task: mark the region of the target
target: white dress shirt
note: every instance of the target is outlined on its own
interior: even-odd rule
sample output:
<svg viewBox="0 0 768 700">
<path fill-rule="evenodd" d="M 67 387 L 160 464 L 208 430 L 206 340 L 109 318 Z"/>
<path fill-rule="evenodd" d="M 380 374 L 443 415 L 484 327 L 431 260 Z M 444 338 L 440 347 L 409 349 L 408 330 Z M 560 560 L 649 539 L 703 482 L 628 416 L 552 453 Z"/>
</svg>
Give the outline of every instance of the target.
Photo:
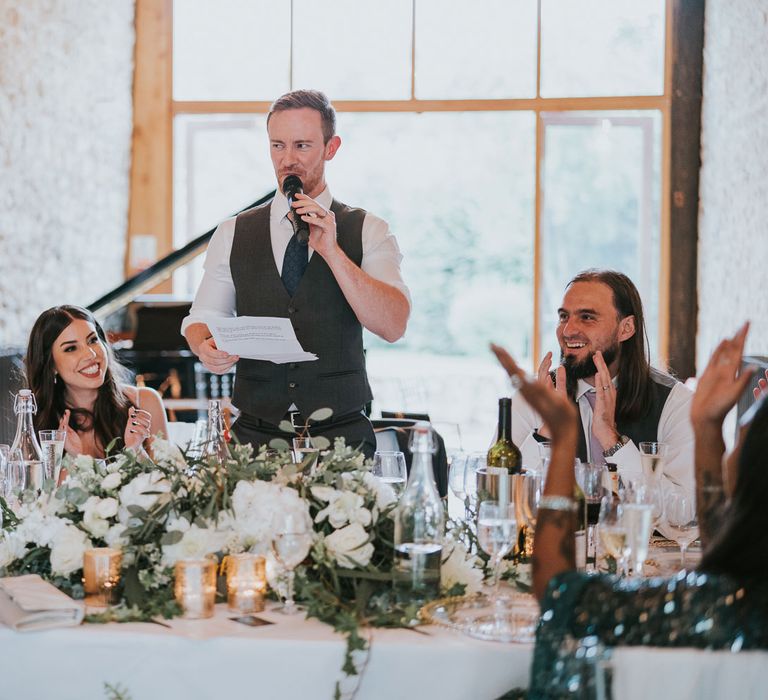
<svg viewBox="0 0 768 700">
<path fill-rule="evenodd" d="M 690 418 L 690 407 L 693 391 L 677 381 L 671 389 L 660 415 L 657 433 L 657 441 L 667 444 L 667 455 L 663 462 L 663 485 L 667 483 L 682 487 L 693 497 L 695 493 L 694 452 L 694 436 Z M 538 444 L 532 433 L 543 425 L 543 421 L 519 394 L 512 396 L 512 429 L 513 441 L 521 449 L 523 466 L 537 466 L 540 460 Z M 630 440 L 609 459 L 618 466 L 618 471 L 624 480 L 637 478 L 643 475 L 639 450 L 636 444 Z M 589 438 L 592 428 L 592 409 L 585 394 L 594 388 L 583 380 L 578 380 L 576 396 L 587 445 L 588 459 L 591 460 Z"/>
<path fill-rule="evenodd" d="M 197 292 L 189 314 L 182 322 L 181 333 L 192 323 L 205 323 L 211 318 L 236 316 L 235 290 L 230 267 L 230 256 L 234 237 L 236 217 L 231 217 L 220 224 L 212 236 L 206 255 L 203 278 Z M 395 236 L 390 232 L 388 223 L 367 211 L 362 228 L 362 258 L 361 269 L 372 277 L 401 291 L 411 304 L 410 293 L 401 276 L 400 265 L 402 258 Z M 270 206 L 270 235 L 275 264 L 279 274 L 282 268 L 286 248 L 293 234 L 292 222 L 287 217 L 290 207 L 284 194 L 277 192 Z M 333 199 L 328 187 L 314 200 L 329 210 Z M 310 257 L 314 254 L 310 246 Z"/>
</svg>

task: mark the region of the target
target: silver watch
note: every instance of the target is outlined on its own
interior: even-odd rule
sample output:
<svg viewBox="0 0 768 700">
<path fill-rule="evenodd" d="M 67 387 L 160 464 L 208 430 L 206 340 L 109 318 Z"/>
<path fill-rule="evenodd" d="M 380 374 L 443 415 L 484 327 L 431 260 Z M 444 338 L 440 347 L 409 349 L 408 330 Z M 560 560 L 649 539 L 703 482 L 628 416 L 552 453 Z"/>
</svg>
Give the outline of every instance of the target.
<svg viewBox="0 0 768 700">
<path fill-rule="evenodd" d="M 612 456 L 628 443 L 631 440 L 626 435 L 621 435 L 618 442 L 613 445 L 607 449 L 603 451 L 603 457 L 608 458 Z"/>
</svg>

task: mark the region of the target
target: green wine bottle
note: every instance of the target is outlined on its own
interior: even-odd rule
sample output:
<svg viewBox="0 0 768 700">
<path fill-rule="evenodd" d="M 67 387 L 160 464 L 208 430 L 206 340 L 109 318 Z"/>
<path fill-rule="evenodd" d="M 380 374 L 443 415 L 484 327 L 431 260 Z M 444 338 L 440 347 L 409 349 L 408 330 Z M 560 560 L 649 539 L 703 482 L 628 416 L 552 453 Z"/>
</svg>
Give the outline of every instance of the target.
<svg viewBox="0 0 768 700">
<path fill-rule="evenodd" d="M 497 435 L 497 439 L 487 453 L 487 466 L 504 467 L 512 474 L 520 473 L 522 469 L 522 462 L 521 453 L 517 446 L 513 443 L 511 435 L 511 398 L 504 397 L 499 399 L 499 413 Z"/>
</svg>

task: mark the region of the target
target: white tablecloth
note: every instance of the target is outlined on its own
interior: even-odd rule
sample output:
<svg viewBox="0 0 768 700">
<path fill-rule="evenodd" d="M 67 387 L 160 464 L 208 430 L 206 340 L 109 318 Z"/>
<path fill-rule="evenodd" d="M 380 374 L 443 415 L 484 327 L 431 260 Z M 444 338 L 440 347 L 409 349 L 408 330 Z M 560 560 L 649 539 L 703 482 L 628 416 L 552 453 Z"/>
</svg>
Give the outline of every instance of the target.
<svg viewBox="0 0 768 700">
<path fill-rule="evenodd" d="M 0 700 L 106 700 L 105 683 L 124 687 L 132 700 L 209 700 L 213 698 L 253 698 L 259 700 L 331 700 L 336 680 L 340 680 L 345 640 L 319 621 L 267 611 L 257 615 L 277 624 L 253 628 L 228 620 L 231 614 L 220 604 L 214 619 L 201 621 L 170 620 L 171 630 L 158 625 L 134 623 L 84 626 L 33 633 L 17 633 L 0 625 Z M 432 626 L 423 628 L 426 634 L 405 630 L 375 630 L 369 656 L 356 699 L 361 700 L 391 699 L 492 700 L 513 687 L 527 687 L 533 645 L 492 643 L 474 640 L 452 631 Z"/>
<path fill-rule="evenodd" d="M 684 648 L 673 648 L 623 647 L 614 650 L 611 664 L 614 670 L 613 697 L 619 700 L 712 700 L 765 700 L 768 696 L 768 652 L 759 651 L 739 652 L 699 650 Z"/>
</svg>

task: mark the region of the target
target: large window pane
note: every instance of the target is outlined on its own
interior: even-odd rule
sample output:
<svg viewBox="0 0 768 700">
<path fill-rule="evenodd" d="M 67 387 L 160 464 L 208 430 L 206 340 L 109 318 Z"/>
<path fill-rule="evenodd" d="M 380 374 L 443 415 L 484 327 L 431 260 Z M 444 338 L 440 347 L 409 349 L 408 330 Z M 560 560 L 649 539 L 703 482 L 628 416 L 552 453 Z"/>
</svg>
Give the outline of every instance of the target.
<svg viewBox="0 0 768 700">
<path fill-rule="evenodd" d="M 435 421 L 462 424 L 466 446 L 486 447 L 495 424 L 496 398 L 507 389 L 487 346 L 491 339 L 506 344 L 524 362 L 529 357 L 532 323 L 532 282 L 534 121 L 532 113 L 343 114 L 339 114 L 339 130 L 344 144 L 329 168 L 329 182 L 338 199 L 366 208 L 388 220 L 405 256 L 402 270 L 413 296 L 413 309 L 406 337 L 393 347 L 368 334 L 367 341 L 369 364 L 378 409 L 427 411 Z"/>
<path fill-rule="evenodd" d="M 534 96 L 536 87 L 536 28 L 537 16 L 535 0 L 476 0 L 469 2 L 438 0 L 416 0 L 416 97 L 422 99 L 510 98 Z"/>
<path fill-rule="evenodd" d="M 174 124 L 174 245 L 178 248 L 274 188 L 275 180 L 269 153 L 264 115 L 205 115 L 176 117 Z M 201 278 L 203 256 L 179 270 L 174 279 L 176 293 L 193 295 Z"/>
<path fill-rule="evenodd" d="M 313 88 L 323 90 L 334 100 L 406 99 L 410 97 L 411 82 L 412 8 L 411 0 L 334 0 L 294 0 L 293 82 L 294 88 Z"/>
<path fill-rule="evenodd" d="M 660 116 L 658 112 L 636 112 L 620 114 L 568 113 L 543 114 L 545 136 L 542 192 L 543 202 L 542 231 L 541 352 L 556 349 L 555 330 L 558 308 L 567 282 L 578 272 L 590 267 L 609 268 L 624 272 L 634 281 L 642 296 L 653 356 L 657 354 L 660 168 Z"/>
<path fill-rule="evenodd" d="M 175 100 L 272 100 L 289 89 L 290 41 L 290 3 L 283 0 L 219 0 L 215 3 L 205 0 L 175 0 L 173 7 L 173 94 Z"/>
<path fill-rule="evenodd" d="M 608 3 L 604 0 L 542 0 L 541 94 L 545 97 L 570 96 L 641 95 L 664 94 L 664 50 L 665 0 L 612 0 Z"/>
</svg>

